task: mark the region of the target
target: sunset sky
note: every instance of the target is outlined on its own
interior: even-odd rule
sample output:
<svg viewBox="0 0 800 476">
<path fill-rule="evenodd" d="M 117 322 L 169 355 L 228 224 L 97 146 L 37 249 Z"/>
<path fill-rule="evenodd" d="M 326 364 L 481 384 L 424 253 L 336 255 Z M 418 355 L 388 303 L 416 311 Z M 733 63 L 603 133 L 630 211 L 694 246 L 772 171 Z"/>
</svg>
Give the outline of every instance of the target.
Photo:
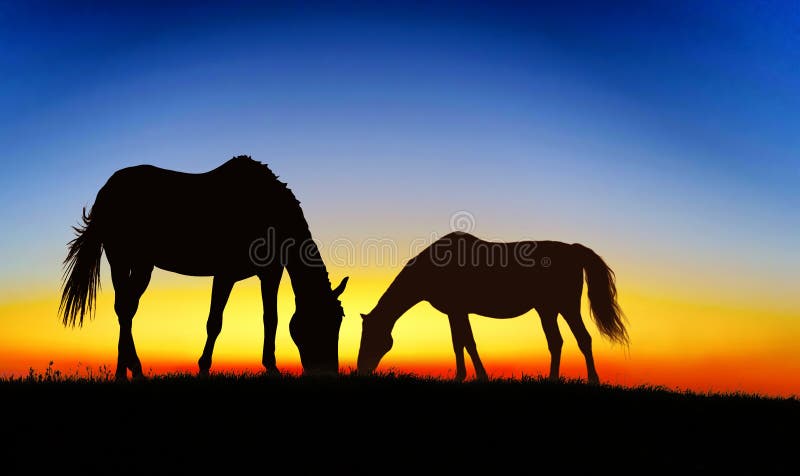
<svg viewBox="0 0 800 476">
<path fill-rule="evenodd" d="M 354 367 L 362 320 L 416 248 L 451 231 L 451 217 L 468 212 L 472 234 L 491 240 L 543 239 L 582 243 L 602 255 L 617 274 L 621 306 L 629 317 L 630 349 L 609 344 L 584 311 L 602 381 L 627 385 L 648 384 L 705 391 L 743 391 L 774 395 L 800 394 L 800 6 L 793 2 L 553 2 L 549 5 L 494 2 L 346 3 L 132 2 L 101 6 L 93 2 L 3 2 L 0 6 L 0 341 L 0 376 L 20 375 L 49 365 L 66 372 L 115 365 L 118 330 L 106 258 L 96 318 L 80 328 L 64 328 L 57 314 L 63 258 L 83 206 L 91 206 L 100 187 L 118 168 L 145 163 L 188 172 L 204 172 L 241 153 L 267 164 L 297 195 L 334 283 L 351 276 L 342 300 L 345 313 L 340 339 L 340 367 Z M 145 373 L 195 369 L 204 341 L 212 278 L 187 277 L 156 270 L 134 320 L 133 333 Z M 550 357 L 536 313 L 509 320 L 471 317 L 479 352 L 489 373 L 497 377 L 546 374 Z M 379 368 L 452 376 L 455 367 L 447 318 L 423 302 L 401 317 L 393 333 L 395 345 Z M 213 370 L 260 370 L 262 333 L 259 284 L 255 277 L 234 287 L 214 356 Z M 296 371 L 300 359 L 287 328 L 295 304 L 286 274 L 279 295 L 278 367 Z M 564 373 L 568 377 L 587 377 L 581 354 L 564 322 Z"/>
</svg>

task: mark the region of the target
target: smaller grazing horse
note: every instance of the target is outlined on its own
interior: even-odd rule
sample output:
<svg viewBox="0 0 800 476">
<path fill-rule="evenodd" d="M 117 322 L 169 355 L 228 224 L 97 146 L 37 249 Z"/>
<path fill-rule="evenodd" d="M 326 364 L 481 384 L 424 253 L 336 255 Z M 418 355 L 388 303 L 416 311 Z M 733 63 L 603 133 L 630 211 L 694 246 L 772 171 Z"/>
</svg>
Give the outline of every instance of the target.
<svg viewBox="0 0 800 476">
<path fill-rule="evenodd" d="M 463 380 L 466 376 L 464 349 L 469 353 L 478 379 L 487 379 L 487 373 L 479 357 L 468 317 L 470 313 L 501 319 L 517 317 L 535 308 L 540 317 L 551 356 L 550 379 L 558 379 L 563 340 L 557 324 L 558 313 L 563 316 L 575 337 L 586 361 L 589 383 L 599 383 L 592 353 L 591 337 L 584 325 L 580 311 L 583 282 L 585 271 L 591 313 L 602 335 L 615 342 L 628 344 L 628 335 L 623 322 L 624 316 L 617 302 L 614 274 L 601 257 L 585 246 L 552 241 L 525 241 L 505 243 L 484 241 L 466 233 L 454 232 L 439 239 L 407 263 L 369 314 L 362 314 L 362 334 L 357 363 L 359 373 L 370 374 L 393 345 L 391 332 L 397 320 L 408 310 L 421 301 L 428 301 L 436 310 L 448 315 L 456 361 L 456 380 Z"/>
</svg>

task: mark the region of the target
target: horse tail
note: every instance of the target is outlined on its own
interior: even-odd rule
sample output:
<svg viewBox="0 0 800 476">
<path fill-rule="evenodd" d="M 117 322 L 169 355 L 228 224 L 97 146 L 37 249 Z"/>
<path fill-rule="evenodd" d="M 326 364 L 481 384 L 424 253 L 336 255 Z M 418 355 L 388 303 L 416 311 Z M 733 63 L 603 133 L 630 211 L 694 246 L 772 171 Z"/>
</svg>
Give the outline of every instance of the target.
<svg viewBox="0 0 800 476">
<path fill-rule="evenodd" d="M 615 282 L 615 275 L 602 258 L 592 250 L 580 244 L 571 245 L 580 251 L 581 261 L 586 277 L 590 307 L 590 314 L 598 327 L 600 333 L 613 342 L 628 345 L 629 337 L 624 324 L 626 318 L 617 301 L 617 292 Z"/>
<path fill-rule="evenodd" d="M 82 213 L 83 226 L 73 227 L 76 237 L 68 243 L 69 251 L 64 262 L 63 287 L 59 310 L 64 325 L 70 325 L 74 327 L 77 321 L 82 327 L 84 316 L 88 311 L 92 316 L 96 299 L 96 292 L 100 282 L 100 270 L 102 251 L 102 242 L 95 216 L 91 211 L 87 217 L 85 206 Z"/>
</svg>

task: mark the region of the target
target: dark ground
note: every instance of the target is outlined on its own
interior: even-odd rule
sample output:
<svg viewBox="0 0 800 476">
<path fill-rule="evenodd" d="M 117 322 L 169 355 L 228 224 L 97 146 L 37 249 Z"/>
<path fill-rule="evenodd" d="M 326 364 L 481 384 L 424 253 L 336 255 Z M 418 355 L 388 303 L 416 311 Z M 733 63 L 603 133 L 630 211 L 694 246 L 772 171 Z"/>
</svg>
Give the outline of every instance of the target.
<svg viewBox="0 0 800 476">
<path fill-rule="evenodd" d="M 403 376 L 318 378 L 235 376 L 213 376 L 207 379 L 176 375 L 129 383 L 64 381 L 0 381 L 4 442 L 0 472 L 8 474 L 61 473 L 99 473 L 184 474 L 200 471 L 219 474 L 420 473 L 440 472 L 567 473 L 601 468 L 636 474 L 714 472 L 725 470 L 797 474 L 800 454 L 800 400 L 737 395 L 706 396 L 649 388 L 627 389 L 571 383 L 551 383 L 535 380 L 456 383 Z"/>
</svg>

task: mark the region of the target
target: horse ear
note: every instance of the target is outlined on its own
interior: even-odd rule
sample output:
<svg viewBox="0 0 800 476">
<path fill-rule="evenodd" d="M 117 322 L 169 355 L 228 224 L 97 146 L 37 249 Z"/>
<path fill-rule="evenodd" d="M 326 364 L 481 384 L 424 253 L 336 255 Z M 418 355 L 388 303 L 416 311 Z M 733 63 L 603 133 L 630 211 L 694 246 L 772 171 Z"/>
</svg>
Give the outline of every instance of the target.
<svg viewBox="0 0 800 476">
<path fill-rule="evenodd" d="M 349 277 L 345 277 L 341 282 L 332 292 L 334 296 L 335 297 L 336 297 L 340 296 L 343 292 L 349 279 Z"/>
<path fill-rule="evenodd" d="M 362 314 L 364 313 L 360 314 L 361 318 L 364 319 L 367 317 L 367 314 Z"/>
</svg>

